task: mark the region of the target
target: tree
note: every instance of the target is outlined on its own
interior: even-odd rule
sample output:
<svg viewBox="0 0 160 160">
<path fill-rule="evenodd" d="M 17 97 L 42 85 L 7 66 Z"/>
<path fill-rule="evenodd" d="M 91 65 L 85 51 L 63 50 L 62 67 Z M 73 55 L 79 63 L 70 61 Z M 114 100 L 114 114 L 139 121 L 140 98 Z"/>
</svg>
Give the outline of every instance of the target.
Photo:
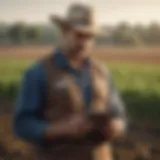
<svg viewBox="0 0 160 160">
<path fill-rule="evenodd" d="M 152 45 L 156 45 L 160 44 L 160 25 L 157 23 L 153 23 L 151 24 L 150 24 L 147 30 L 146 35 L 146 39 L 147 43 Z"/>
<path fill-rule="evenodd" d="M 41 34 L 39 28 L 38 27 L 34 27 L 32 26 L 27 28 L 26 36 L 28 41 L 33 43 L 34 42 L 38 41 L 40 37 Z"/>
<path fill-rule="evenodd" d="M 113 43 L 117 45 L 138 45 L 140 43 L 140 39 L 138 35 L 134 32 L 133 28 L 127 23 L 123 22 L 124 23 L 119 24 L 115 29 L 112 34 Z"/>
<path fill-rule="evenodd" d="M 5 41 L 7 38 L 7 33 L 8 25 L 4 22 L 0 22 L 0 42 Z"/>
<path fill-rule="evenodd" d="M 8 36 L 9 36 L 11 41 L 13 42 L 11 43 L 18 44 L 16 43 L 20 44 L 18 43 L 23 44 L 25 42 L 26 38 L 26 30 L 27 30 L 26 26 L 23 22 L 20 22 L 13 24 L 10 28 L 8 32 Z"/>
<path fill-rule="evenodd" d="M 137 34 L 141 42 L 141 44 L 145 45 L 146 43 L 146 35 L 147 31 L 146 30 L 146 26 L 145 26 L 141 24 L 136 24 L 133 28 L 134 30 L 134 34 L 135 32 L 136 36 Z"/>
</svg>

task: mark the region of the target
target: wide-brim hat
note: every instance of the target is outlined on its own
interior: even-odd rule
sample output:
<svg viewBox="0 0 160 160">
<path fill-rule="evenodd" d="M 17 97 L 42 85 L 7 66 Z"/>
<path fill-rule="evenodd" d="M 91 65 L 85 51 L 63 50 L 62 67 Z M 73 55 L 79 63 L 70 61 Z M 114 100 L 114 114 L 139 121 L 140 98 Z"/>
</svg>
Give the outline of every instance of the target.
<svg viewBox="0 0 160 160">
<path fill-rule="evenodd" d="M 93 7 L 92 7 L 88 5 L 84 4 L 80 3 L 82 4 L 72 4 L 68 9 L 67 14 L 66 12 L 65 16 L 51 15 L 50 20 L 59 27 L 62 28 L 72 28 L 73 30 L 96 35 L 99 34 L 99 31 L 95 21 L 96 20 L 95 15 L 95 11 L 94 13 Z"/>
</svg>

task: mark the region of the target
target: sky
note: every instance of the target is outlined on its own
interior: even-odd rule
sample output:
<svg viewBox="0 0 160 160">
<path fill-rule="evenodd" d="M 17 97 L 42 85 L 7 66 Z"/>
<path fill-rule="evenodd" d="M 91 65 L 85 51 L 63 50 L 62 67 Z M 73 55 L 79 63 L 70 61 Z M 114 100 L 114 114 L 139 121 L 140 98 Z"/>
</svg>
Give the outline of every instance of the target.
<svg viewBox="0 0 160 160">
<path fill-rule="evenodd" d="M 160 0 L 87 0 L 78 0 L 85 3 L 90 4 L 94 6 L 96 10 L 97 20 L 98 24 L 115 24 L 122 21 L 126 21 L 130 23 L 134 23 L 149 24 L 147 23 L 158 21 L 160 24 Z M 57 14 L 64 15 L 67 8 L 71 3 L 77 1 L 75 0 L 0 0 L 0 21 L 9 22 L 21 21 L 25 21 L 31 23 L 44 23 L 49 22 L 48 17 L 52 14 Z"/>
</svg>

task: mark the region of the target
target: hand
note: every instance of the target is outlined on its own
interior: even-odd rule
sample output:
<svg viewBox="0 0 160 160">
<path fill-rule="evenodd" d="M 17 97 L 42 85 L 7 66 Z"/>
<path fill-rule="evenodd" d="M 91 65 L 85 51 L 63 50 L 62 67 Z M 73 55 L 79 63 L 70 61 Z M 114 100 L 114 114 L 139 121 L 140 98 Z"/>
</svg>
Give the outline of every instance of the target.
<svg viewBox="0 0 160 160">
<path fill-rule="evenodd" d="M 94 130 L 102 130 L 107 124 L 109 120 L 109 116 L 105 113 L 93 113 L 89 115 L 89 118 L 91 122 L 92 122 L 94 126 Z"/>
<path fill-rule="evenodd" d="M 58 122 L 53 122 L 47 129 L 45 133 L 45 136 L 47 140 L 51 140 L 62 137 L 66 137 L 70 138 L 84 136 L 84 135 L 92 130 L 92 125 L 87 118 L 83 115 L 72 115 L 72 116 L 65 118 L 62 120 Z"/>
<path fill-rule="evenodd" d="M 69 119 L 64 122 L 64 128 L 66 135 L 73 137 L 79 137 L 84 135 L 90 131 L 91 131 L 93 126 L 92 125 L 90 121 L 83 115 L 74 115 L 70 117 L 69 118 Z"/>
<path fill-rule="evenodd" d="M 92 125 L 90 121 L 83 115 L 73 115 L 67 118 L 57 122 L 53 122 L 53 123 L 49 125 L 44 134 L 44 138 L 48 141 L 63 137 L 73 138 L 74 137 L 79 137 L 84 136 L 84 135 L 92 130 Z"/>
<path fill-rule="evenodd" d="M 124 134 L 126 126 L 125 127 L 125 123 L 122 119 L 118 118 L 114 118 L 116 119 L 112 119 L 108 124 L 109 125 L 106 125 L 102 132 L 103 132 L 103 135 L 108 139 L 113 140 L 111 139 L 116 139 L 120 137 Z"/>
</svg>

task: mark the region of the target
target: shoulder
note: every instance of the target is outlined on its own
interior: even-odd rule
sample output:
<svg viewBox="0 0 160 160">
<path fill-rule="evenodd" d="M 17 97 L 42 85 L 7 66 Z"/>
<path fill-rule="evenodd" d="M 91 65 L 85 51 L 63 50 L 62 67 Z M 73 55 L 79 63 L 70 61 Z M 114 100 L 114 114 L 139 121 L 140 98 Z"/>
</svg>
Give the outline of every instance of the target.
<svg viewBox="0 0 160 160">
<path fill-rule="evenodd" d="M 30 65 L 26 70 L 24 73 L 24 79 L 40 81 L 44 79 L 44 67 L 42 62 L 40 61 L 36 61 Z"/>
</svg>

